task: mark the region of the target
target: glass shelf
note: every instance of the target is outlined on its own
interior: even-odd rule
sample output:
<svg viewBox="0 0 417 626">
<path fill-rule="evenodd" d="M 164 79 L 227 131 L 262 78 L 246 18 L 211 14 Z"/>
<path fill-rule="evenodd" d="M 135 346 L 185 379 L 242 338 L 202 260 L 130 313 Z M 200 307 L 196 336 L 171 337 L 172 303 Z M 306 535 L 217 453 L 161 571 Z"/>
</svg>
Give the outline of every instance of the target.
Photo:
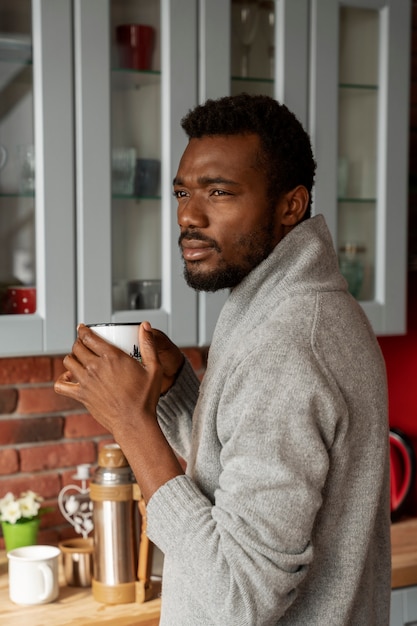
<svg viewBox="0 0 417 626">
<path fill-rule="evenodd" d="M 339 197 L 337 201 L 339 202 L 337 203 L 344 203 L 363 204 L 361 203 L 368 204 L 374 204 L 378 201 L 377 200 L 376 198 L 372 198 L 344 197 Z"/>
<path fill-rule="evenodd" d="M 159 195 L 155 196 L 141 195 L 139 196 L 131 194 L 114 194 L 113 193 L 112 198 L 116 200 L 133 200 L 138 202 L 151 200 L 149 201 L 161 201 L 161 196 Z"/>
<path fill-rule="evenodd" d="M 29 193 L 9 192 L 0 192 L 0 198 L 30 198 L 34 199 L 35 195 L 34 193 Z"/>
<path fill-rule="evenodd" d="M 271 79 L 252 77 L 248 77 L 232 76 L 231 81 L 231 94 L 235 95 L 244 91 L 251 94 L 261 94 L 273 97 L 274 93 L 274 81 Z"/>
<path fill-rule="evenodd" d="M 340 83 L 339 86 L 340 89 L 355 89 L 364 90 L 377 91 L 378 89 L 378 85 L 370 84 L 348 83 Z"/>
<path fill-rule="evenodd" d="M 161 72 L 154 70 L 139 70 L 120 68 L 112 68 L 112 84 L 113 88 L 118 90 L 138 88 L 153 85 L 159 85 L 161 78 Z"/>
</svg>

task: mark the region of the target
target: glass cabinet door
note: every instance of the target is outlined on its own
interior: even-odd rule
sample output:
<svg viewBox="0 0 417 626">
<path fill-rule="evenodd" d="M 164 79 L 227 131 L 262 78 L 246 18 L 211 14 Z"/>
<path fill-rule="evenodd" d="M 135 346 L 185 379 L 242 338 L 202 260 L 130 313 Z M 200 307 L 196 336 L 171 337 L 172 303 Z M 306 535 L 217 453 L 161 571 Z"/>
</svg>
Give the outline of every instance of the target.
<svg viewBox="0 0 417 626">
<path fill-rule="evenodd" d="M 179 233 L 176 221 L 176 204 L 172 195 L 172 182 L 186 139 L 179 121 L 197 101 L 197 8 L 195 0 L 118 0 L 75 1 L 76 62 L 77 192 L 78 253 L 79 320 L 87 323 L 111 321 L 138 321 L 146 319 L 183 346 L 197 343 L 197 295 L 186 285 L 182 275 L 182 263 L 177 242 Z"/>
<path fill-rule="evenodd" d="M 245 92 L 270 95 L 287 104 L 303 124 L 307 124 L 308 70 L 308 0 L 200 0 L 199 5 L 200 26 L 199 35 L 199 102 L 203 102 L 208 98 L 217 98 L 225 95 Z M 218 315 L 227 297 L 227 290 L 213 294 L 200 293 L 198 302 L 199 324 L 199 344 L 209 344 Z"/>
<path fill-rule="evenodd" d="M 71 76 L 72 72 L 71 7 L 69 0 L 3 0 L 0 5 L 0 330 L 0 355 L 67 351 L 72 342 L 75 325 L 74 289 L 73 177 L 72 166 L 73 156 Z"/>
<path fill-rule="evenodd" d="M 374 9 L 340 6 L 338 114 L 339 118 L 337 188 L 338 203 L 337 224 L 337 244 L 340 268 L 348 283 L 350 292 L 359 300 L 370 301 L 375 298 L 376 208 L 377 123 L 378 117 L 378 97 L 380 89 L 379 64 L 380 44 L 379 11 Z"/>
<path fill-rule="evenodd" d="M 314 198 L 315 213 L 324 213 L 331 230 L 339 258 L 339 264 L 351 292 L 361 303 L 377 334 L 394 334 L 405 332 L 407 233 L 407 186 L 410 5 L 409 0 L 359 0 L 352 1 L 316 0 L 313 4 L 310 128 L 318 165 Z"/>
<path fill-rule="evenodd" d="M 230 90 L 232 94 L 244 92 L 269 95 L 286 104 L 297 116 L 304 126 L 307 122 L 308 76 L 308 52 L 309 0 L 230 0 L 231 19 L 230 38 L 231 60 L 231 83 Z"/>
</svg>

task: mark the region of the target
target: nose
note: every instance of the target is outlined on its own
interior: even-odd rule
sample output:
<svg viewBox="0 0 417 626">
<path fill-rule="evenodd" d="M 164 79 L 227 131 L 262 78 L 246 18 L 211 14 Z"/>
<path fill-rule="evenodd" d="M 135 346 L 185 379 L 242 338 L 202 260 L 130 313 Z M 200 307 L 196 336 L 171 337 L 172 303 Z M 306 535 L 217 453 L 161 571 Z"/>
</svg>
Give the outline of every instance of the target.
<svg viewBox="0 0 417 626">
<path fill-rule="evenodd" d="M 195 227 L 196 228 L 203 228 L 208 225 L 208 221 L 207 214 L 204 207 L 204 203 L 196 198 L 195 196 L 190 196 L 179 203 L 177 210 L 177 220 L 178 224 L 182 229 Z"/>
</svg>

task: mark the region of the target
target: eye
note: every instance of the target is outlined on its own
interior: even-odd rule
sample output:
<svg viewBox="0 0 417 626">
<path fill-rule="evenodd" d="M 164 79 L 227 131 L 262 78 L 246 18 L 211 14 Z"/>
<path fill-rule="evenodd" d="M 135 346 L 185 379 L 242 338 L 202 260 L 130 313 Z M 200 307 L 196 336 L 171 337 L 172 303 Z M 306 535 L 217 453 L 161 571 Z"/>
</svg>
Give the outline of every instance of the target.
<svg viewBox="0 0 417 626">
<path fill-rule="evenodd" d="M 223 196 L 230 195 L 230 193 L 220 189 L 216 189 L 211 192 L 211 195 L 218 196 Z"/>
<path fill-rule="evenodd" d="M 179 189 L 181 190 L 174 190 L 173 192 L 173 196 L 178 199 L 185 197 L 188 195 L 186 191 Z"/>
</svg>

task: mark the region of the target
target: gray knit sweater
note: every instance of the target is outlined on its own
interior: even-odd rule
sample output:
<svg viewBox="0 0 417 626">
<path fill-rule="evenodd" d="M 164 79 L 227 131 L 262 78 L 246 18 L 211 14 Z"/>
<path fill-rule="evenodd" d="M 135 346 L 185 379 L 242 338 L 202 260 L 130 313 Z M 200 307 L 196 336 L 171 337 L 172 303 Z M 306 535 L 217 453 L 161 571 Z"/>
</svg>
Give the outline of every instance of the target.
<svg viewBox="0 0 417 626">
<path fill-rule="evenodd" d="M 308 626 L 383 626 L 389 623 L 390 543 L 387 403 L 385 369 L 376 339 L 360 307 L 347 291 L 324 219 L 318 215 L 297 226 L 276 246 L 275 250 L 234 289 L 220 315 L 210 349 L 207 370 L 201 386 L 187 361 L 174 387 L 161 399 L 157 409 L 160 424 L 175 450 L 187 460 L 187 475 L 170 480 L 153 495 L 148 505 L 148 536 L 165 553 L 161 626 L 265 626 L 274 624 Z"/>
</svg>

